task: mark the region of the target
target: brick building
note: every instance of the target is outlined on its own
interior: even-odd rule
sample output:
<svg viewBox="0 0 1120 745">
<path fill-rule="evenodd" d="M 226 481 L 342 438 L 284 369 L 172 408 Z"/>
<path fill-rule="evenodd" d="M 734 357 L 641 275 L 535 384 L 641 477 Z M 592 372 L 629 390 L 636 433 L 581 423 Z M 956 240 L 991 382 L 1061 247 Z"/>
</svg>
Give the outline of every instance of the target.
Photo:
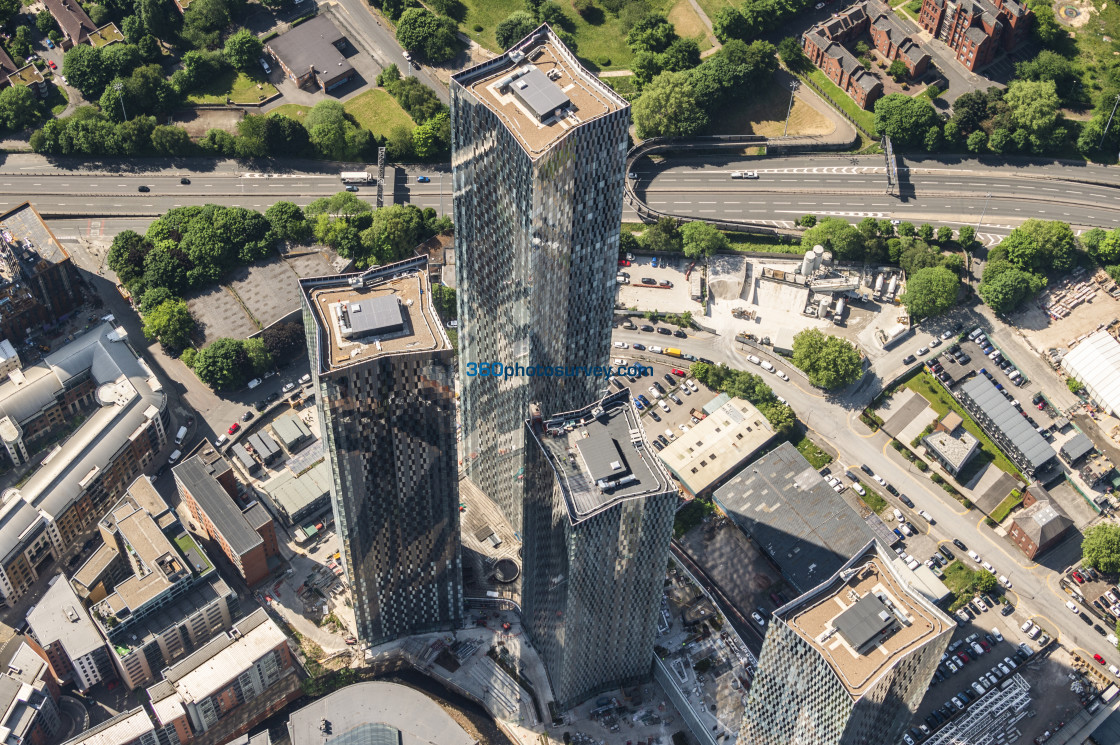
<svg viewBox="0 0 1120 745">
<path fill-rule="evenodd" d="M 280 554 L 273 520 L 263 505 L 255 500 L 241 508 L 237 500 L 238 485 L 229 463 L 208 441 L 204 441 L 192 455 L 172 470 L 179 493 L 192 516 L 197 529 L 217 544 L 251 588 L 268 577 L 270 560 L 277 560 Z"/>
<path fill-rule="evenodd" d="M 15 633 L 0 646 L 0 684 L 0 726 L 7 735 L 5 742 L 15 745 L 45 745 L 55 742 L 61 726 L 58 704 L 60 689 L 51 669 L 46 652 L 30 637 Z"/>
<path fill-rule="evenodd" d="M 300 87 L 312 85 L 326 93 L 354 79 L 358 75 L 341 51 L 347 44 L 346 38 L 329 17 L 320 15 L 268 41 L 264 47 L 265 51 L 273 56 L 286 75 Z"/>
<path fill-rule="evenodd" d="M 62 683 L 72 683 L 80 691 L 86 691 L 100 682 L 116 679 L 116 675 L 105 640 L 71 586 L 66 574 L 59 574 L 53 580 L 47 590 L 26 616 L 31 633 L 45 652 L 54 677 Z"/>
<path fill-rule="evenodd" d="M 158 455 L 167 442 L 169 419 L 164 391 L 157 379 L 129 345 L 125 329 L 102 324 L 31 366 L 12 372 L 0 388 L 0 441 L 16 464 L 27 463 L 48 437 L 66 437 L 0 507 L 0 593 L 9 604 L 23 595 L 38 577 L 81 545 L 82 537 Z"/>
<path fill-rule="evenodd" d="M 1064 511 L 1050 496 L 1040 483 L 1036 482 L 1026 488 L 1023 501 L 1023 509 L 1017 513 L 1010 528 L 1009 535 L 1028 558 L 1032 559 L 1058 543 L 1064 536 L 1073 523 Z"/>
<path fill-rule="evenodd" d="M 870 108 L 882 94 L 882 84 L 843 46 L 853 42 L 864 33 L 868 33 L 877 51 L 888 61 L 900 60 L 906 65 L 909 75 L 914 78 L 924 75 L 929 65 L 929 55 L 897 24 L 889 7 L 881 2 L 865 2 L 853 6 L 810 29 L 803 37 L 803 47 L 806 54 L 831 80 L 844 90 L 863 108 Z"/>
<path fill-rule="evenodd" d="M 1026 7 L 1012 0 L 923 0 L 919 21 L 922 28 L 949 46 L 958 62 L 972 72 L 991 63 L 1000 51 L 1010 51 L 1026 40 L 1030 30 L 1032 14 Z"/>
<path fill-rule="evenodd" d="M 63 38 L 60 47 L 64 50 L 69 50 L 74 46 L 87 41 L 90 34 L 94 32 L 97 28 L 77 0 L 42 0 L 44 4 L 60 28 Z"/>
</svg>

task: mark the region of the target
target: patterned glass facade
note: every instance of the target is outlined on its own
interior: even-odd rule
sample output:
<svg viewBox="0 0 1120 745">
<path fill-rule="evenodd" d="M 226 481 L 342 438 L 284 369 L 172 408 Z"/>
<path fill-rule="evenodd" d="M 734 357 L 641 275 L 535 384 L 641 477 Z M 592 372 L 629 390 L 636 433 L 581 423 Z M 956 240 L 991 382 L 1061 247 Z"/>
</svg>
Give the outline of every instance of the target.
<svg viewBox="0 0 1120 745">
<path fill-rule="evenodd" d="M 562 378 L 519 376 L 502 379 L 464 375 L 471 364 L 492 363 L 553 366 L 608 365 L 629 122 L 629 105 L 585 70 L 546 26 L 516 46 L 533 57 L 531 41 L 543 33 L 548 54 L 560 59 L 567 74 L 604 101 L 603 114 L 591 119 L 582 108 L 572 124 L 554 124 L 556 138 L 535 148 L 512 129 L 506 116 L 474 92 L 475 81 L 513 69 L 509 53 L 451 78 L 452 150 L 456 264 L 459 312 L 460 373 L 464 463 L 468 476 L 499 506 L 515 531 L 521 532 L 526 448 L 524 423 L 531 402 L 539 402 L 546 411 L 569 411 L 602 394 L 603 380 L 588 376 Z M 533 133 L 547 139 L 549 128 L 532 126 Z"/>
<path fill-rule="evenodd" d="M 363 274 L 303 280 L 303 305 L 320 421 L 332 474 L 332 505 L 354 601 L 359 639 L 372 646 L 406 635 L 451 629 L 461 625 L 463 605 L 455 425 L 454 354 L 430 304 L 425 257 L 379 268 Z M 328 359 L 332 318 L 323 318 L 311 294 L 332 287 L 346 288 L 351 277 L 362 277 L 374 290 L 391 277 L 420 283 L 419 308 L 408 305 L 409 324 L 426 329 L 436 340 L 436 350 L 386 352 L 337 366 Z"/>
<path fill-rule="evenodd" d="M 530 446 L 527 457 L 524 556 L 523 623 L 547 669 L 557 705 L 566 710 L 597 693 L 648 680 L 649 676 L 678 493 L 645 440 L 626 390 L 604 399 L 608 418 L 619 417 L 623 433 L 637 432 L 638 440 L 619 443 L 632 471 L 641 474 L 639 486 L 619 496 L 617 492 L 588 515 L 577 515 L 571 506 L 569 488 L 579 488 L 581 475 L 566 451 L 566 441 L 556 447 L 555 438 L 529 425 Z M 589 408 L 562 416 L 566 420 L 593 419 Z M 603 427 L 602 422 L 592 421 L 586 428 Z"/>
<path fill-rule="evenodd" d="M 810 642 L 787 622 L 802 606 L 821 601 L 822 588 L 827 587 L 865 556 L 877 549 L 865 549 L 830 580 L 775 612 L 770 620 L 756 673 L 750 689 L 737 745 L 876 745 L 898 741 L 913 717 L 955 629 L 956 625 L 926 599 L 910 594 L 908 608 L 919 608 L 929 616 L 913 614 L 912 625 L 929 630 L 874 673 L 871 683 L 854 693 L 817 645 Z M 846 648 L 839 648 L 834 630 L 818 638 L 841 659 L 856 660 Z M 824 603 L 848 602 L 846 592 L 830 598 L 826 589 Z M 879 647 L 864 652 L 874 659 L 882 654 Z"/>
</svg>

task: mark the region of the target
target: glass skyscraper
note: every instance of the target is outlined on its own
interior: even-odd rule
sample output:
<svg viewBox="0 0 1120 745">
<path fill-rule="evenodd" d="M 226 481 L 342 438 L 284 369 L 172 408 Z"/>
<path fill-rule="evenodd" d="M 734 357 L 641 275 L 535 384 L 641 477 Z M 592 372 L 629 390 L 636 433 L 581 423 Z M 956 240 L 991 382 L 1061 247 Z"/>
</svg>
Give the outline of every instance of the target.
<svg viewBox="0 0 1120 745">
<path fill-rule="evenodd" d="M 459 365 L 464 466 L 468 475 L 499 507 L 515 531 L 522 531 L 526 443 L 524 423 L 530 403 L 540 403 L 546 411 L 570 411 L 603 394 L 602 378 L 533 376 L 481 377 L 478 365 L 494 363 L 525 368 L 608 364 L 625 170 L 630 105 L 586 70 L 548 27 L 543 25 L 503 55 L 451 77 L 452 149 L 456 266 L 459 312 Z"/>
<path fill-rule="evenodd" d="M 433 308 L 426 256 L 353 274 L 311 278 L 300 281 L 304 320 L 318 401 L 319 422 L 332 474 L 331 497 L 342 556 L 351 587 L 360 640 L 371 646 L 405 635 L 452 629 L 461 625 L 463 610 L 453 365 L 454 351 Z"/>
<path fill-rule="evenodd" d="M 628 390 L 622 390 L 579 410 L 550 415 L 534 408 L 527 423 L 529 442 L 526 471 L 525 529 L 522 605 L 524 627 L 545 664 L 557 705 L 565 710 L 600 692 L 643 681 L 649 677 L 678 495 L 676 487 L 648 443 Z"/>
<path fill-rule="evenodd" d="M 916 576 L 895 556 L 872 540 L 828 580 L 775 611 L 769 622 L 762 652 L 750 690 L 737 745 L 875 745 L 897 742 L 908 727 L 957 625 L 922 593 Z"/>
</svg>

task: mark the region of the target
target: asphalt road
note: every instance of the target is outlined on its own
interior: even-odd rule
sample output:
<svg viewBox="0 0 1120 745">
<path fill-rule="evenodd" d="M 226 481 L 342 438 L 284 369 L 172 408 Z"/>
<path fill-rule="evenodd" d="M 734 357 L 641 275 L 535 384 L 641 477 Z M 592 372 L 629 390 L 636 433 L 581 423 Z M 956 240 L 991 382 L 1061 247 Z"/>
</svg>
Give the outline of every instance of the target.
<svg viewBox="0 0 1120 745">
<path fill-rule="evenodd" d="M 984 231 L 1006 232 L 1030 217 L 1066 221 L 1079 228 L 1120 226 L 1120 177 L 1112 167 L 1061 164 L 992 166 L 973 160 L 946 162 L 930 159 L 907 159 L 899 162 L 900 196 L 888 194 L 884 156 L 801 156 L 785 158 L 748 158 L 707 155 L 701 158 L 670 158 L 658 164 L 643 159 L 634 165 L 636 194 L 657 211 L 702 219 L 728 219 L 783 224 L 806 214 L 846 217 L 855 222 L 866 216 L 943 224 L 981 224 Z M 732 179 L 730 173 L 739 170 L 757 171 L 759 179 Z"/>
<path fill-rule="evenodd" d="M 870 433 L 858 420 L 858 414 L 878 391 L 871 386 L 859 387 L 842 399 L 828 396 L 804 382 L 796 374 L 787 382 L 770 375 L 765 381 L 791 405 L 805 424 L 838 450 L 838 465 L 858 469 L 860 464 L 867 464 L 934 517 L 932 526 L 900 502 L 884 492 L 883 497 L 906 514 L 909 520 L 940 543 L 950 544 L 957 537 L 1011 580 L 1013 587 L 1007 594 L 1018 608 L 1014 618 L 1018 624 L 1031 617 L 1068 647 L 1102 655 L 1108 662 L 1120 665 L 1120 653 L 1081 621 L 1063 604 L 1069 597 L 1057 586 L 1057 572 L 1066 567 L 1053 565 L 1070 552 L 1068 546 L 1058 547 L 1042 557 L 1049 565 L 1041 565 L 1025 558 L 1015 547 L 983 526 L 983 515 L 977 510 L 969 511 L 908 464 L 889 445 L 889 437 L 882 432 Z M 685 340 L 675 339 L 673 345 L 684 351 L 741 369 L 750 367 L 730 337 L 701 334 Z M 612 339 L 627 342 L 656 343 L 657 334 L 615 329 Z M 950 547 L 959 558 L 967 559 L 958 548 Z M 779 369 L 790 367 L 775 360 Z M 984 616 L 976 622 L 983 625 L 988 621 Z M 1022 635 L 1013 642 L 1029 641 Z"/>
</svg>

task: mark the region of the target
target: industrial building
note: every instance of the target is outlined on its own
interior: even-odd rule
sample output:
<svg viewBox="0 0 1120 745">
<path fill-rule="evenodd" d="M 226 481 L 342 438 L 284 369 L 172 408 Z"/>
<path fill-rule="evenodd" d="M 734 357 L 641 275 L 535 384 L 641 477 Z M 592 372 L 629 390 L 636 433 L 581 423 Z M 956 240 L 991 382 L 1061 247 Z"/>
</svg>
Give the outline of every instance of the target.
<svg viewBox="0 0 1120 745">
<path fill-rule="evenodd" d="M 359 640 L 372 646 L 406 635 L 458 628 L 463 614 L 462 568 L 455 417 L 454 350 L 434 309 L 426 257 L 422 256 L 358 273 L 300 280 L 313 383 L 331 471 L 331 497 L 343 562 L 352 592 Z"/>
<path fill-rule="evenodd" d="M 955 394 L 965 408 L 1006 455 L 1029 477 L 1048 469 L 1055 463 L 1057 455 L 1053 448 L 1024 417 L 1020 409 L 1013 405 L 987 378 L 977 375 L 959 387 Z"/>
<path fill-rule="evenodd" d="M 262 487 L 280 518 L 288 527 L 299 526 L 320 516 L 330 508 L 331 469 L 329 463 L 324 458 L 309 469 L 297 475 L 287 468 L 264 483 Z"/>
<path fill-rule="evenodd" d="M 459 370 L 496 361 L 531 366 L 608 365 L 615 291 L 615 274 L 625 176 L 629 103 L 582 66 L 547 25 L 543 25 L 501 55 L 451 76 L 451 101 L 456 285 L 458 292 Z M 466 375 L 460 377 L 464 467 L 470 480 L 498 506 L 515 532 L 522 530 L 526 436 L 523 424 L 532 403 L 549 412 L 573 411 L 600 396 L 603 381 L 590 376 L 556 378 L 518 375 L 507 378 Z"/>
<path fill-rule="evenodd" d="M 775 611 L 769 619 L 762 653 L 748 695 L 746 709 L 737 741 L 739 745 L 890 743 L 898 741 L 917 709 L 956 627 L 955 622 L 909 583 L 900 559 L 872 539 L 823 582 Z"/>
<path fill-rule="evenodd" d="M 714 501 L 758 546 L 780 569 L 783 576 L 801 592 L 807 591 L 835 572 L 874 536 L 867 524 L 820 475 L 791 443 L 783 442 L 774 450 L 745 467 L 714 494 Z"/>
<path fill-rule="evenodd" d="M 650 447 L 628 391 L 623 390 L 576 411 L 552 414 L 535 409 L 526 424 L 531 445 L 526 469 L 525 529 L 522 603 L 524 627 L 546 667 L 557 706 L 565 710 L 600 692 L 643 681 L 651 676 L 651 661 L 678 496 L 675 487 Z"/>
<path fill-rule="evenodd" d="M 774 431 L 765 416 L 748 401 L 736 398 L 729 400 L 692 427 L 687 434 L 679 437 L 658 453 L 660 460 L 680 484 L 686 493 L 693 497 L 706 495 L 728 475 L 737 471 L 741 466 L 774 438 Z"/>
<path fill-rule="evenodd" d="M 1073 525 L 1073 521 L 1042 485 L 1037 482 L 1026 487 L 1023 497 L 1023 509 L 1016 513 L 1008 534 L 1028 558 L 1032 559 L 1061 542 L 1067 532 Z"/>
<path fill-rule="evenodd" d="M 1065 374 L 1082 384 L 1088 397 L 1105 412 L 1111 415 L 1120 411 L 1120 342 L 1107 331 L 1103 330 L 1091 334 L 1062 357 L 1061 366 Z"/>
</svg>

